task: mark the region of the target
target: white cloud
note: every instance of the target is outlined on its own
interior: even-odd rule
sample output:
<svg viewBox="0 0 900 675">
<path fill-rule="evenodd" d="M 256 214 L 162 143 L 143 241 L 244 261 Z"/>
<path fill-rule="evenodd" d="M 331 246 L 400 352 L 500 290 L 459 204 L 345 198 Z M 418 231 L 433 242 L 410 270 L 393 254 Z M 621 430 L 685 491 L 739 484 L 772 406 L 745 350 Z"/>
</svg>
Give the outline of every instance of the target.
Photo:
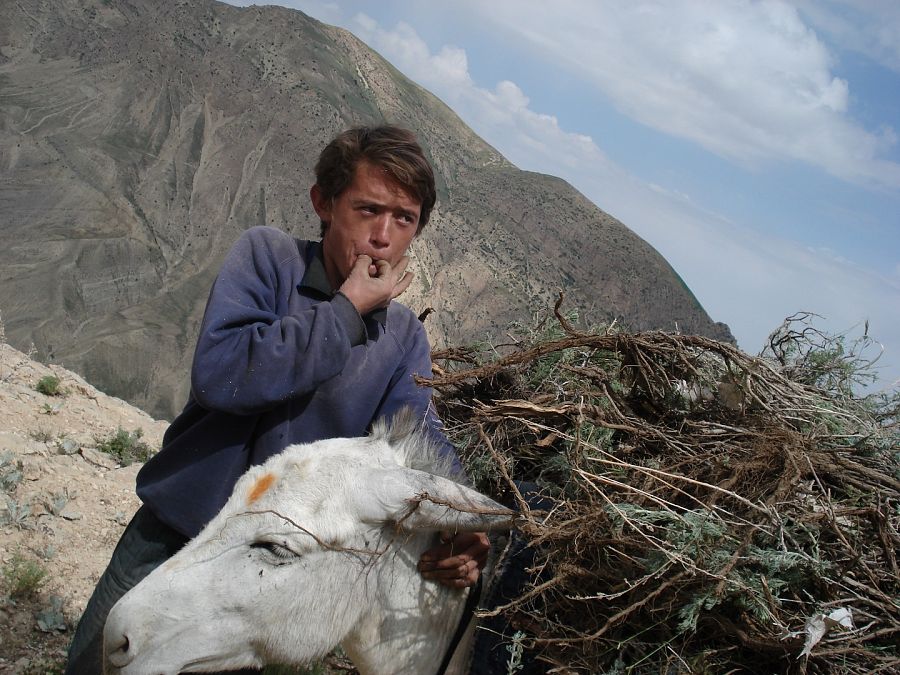
<svg viewBox="0 0 900 675">
<path fill-rule="evenodd" d="M 439 81 L 443 86 L 450 89 L 473 86 L 468 71 L 467 57 L 464 51 L 455 47 L 445 46 L 436 54 L 432 54 L 428 46 L 410 25 L 401 22 L 392 30 L 383 30 L 373 18 L 359 12 L 353 19 L 352 24 L 353 32 L 369 45 L 384 55 L 409 77 L 427 86 Z"/>
<path fill-rule="evenodd" d="M 597 85 L 624 113 L 650 127 L 691 140 L 724 157 L 750 164 L 773 159 L 799 160 L 818 167 L 843 180 L 900 188 L 900 164 L 882 158 L 897 140 L 891 129 L 871 133 L 848 116 L 849 83 L 833 74 L 833 54 L 791 5 L 777 0 L 718 2 L 672 2 L 660 0 L 611 0 L 600 3 L 583 0 L 558 0 L 553 3 L 495 0 L 489 3 L 469 2 L 467 7 L 498 27 L 532 43 L 565 71 L 577 72 Z"/>
<path fill-rule="evenodd" d="M 900 73 L 900 4 L 893 0 L 794 0 L 804 15 L 819 31 L 830 36 L 844 47 L 863 54 L 883 66 Z"/>
</svg>

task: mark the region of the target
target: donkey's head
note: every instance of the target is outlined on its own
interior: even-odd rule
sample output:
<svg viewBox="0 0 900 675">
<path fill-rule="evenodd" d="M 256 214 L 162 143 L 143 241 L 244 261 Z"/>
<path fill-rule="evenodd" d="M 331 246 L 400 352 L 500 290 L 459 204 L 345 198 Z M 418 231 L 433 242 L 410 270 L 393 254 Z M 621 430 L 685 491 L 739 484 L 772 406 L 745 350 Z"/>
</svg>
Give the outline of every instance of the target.
<svg viewBox="0 0 900 675">
<path fill-rule="evenodd" d="M 495 502 L 451 480 L 413 468 L 410 458 L 429 454 L 428 442 L 405 422 L 390 429 L 380 425 L 369 438 L 335 439 L 293 446 L 242 476 L 225 507 L 194 540 L 125 595 L 110 612 L 105 631 L 105 657 L 108 671 L 131 675 L 221 671 L 274 663 L 299 664 L 315 660 L 352 634 L 360 635 L 379 631 L 378 605 L 403 606 L 416 601 L 406 587 L 417 585 L 417 598 L 429 584 L 419 581 L 415 568 L 419 554 L 427 547 L 435 530 L 478 531 L 509 527 L 512 513 Z M 406 614 L 418 610 L 405 606 Z"/>
</svg>

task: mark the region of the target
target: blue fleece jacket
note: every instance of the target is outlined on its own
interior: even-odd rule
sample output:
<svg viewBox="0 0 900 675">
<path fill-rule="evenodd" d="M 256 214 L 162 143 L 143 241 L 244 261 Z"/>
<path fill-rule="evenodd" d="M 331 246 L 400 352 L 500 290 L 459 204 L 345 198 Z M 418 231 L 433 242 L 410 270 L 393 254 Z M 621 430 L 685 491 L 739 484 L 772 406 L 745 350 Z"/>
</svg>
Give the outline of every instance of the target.
<svg viewBox="0 0 900 675">
<path fill-rule="evenodd" d="M 137 475 L 137 495 L 164 522 L 188 537 L 194 537 L 227 501 L 238 478 L 251 465 L 261 463 L 290 444 L 337 437 L 365 436 L 375 419 L 391 416 L 404 406 L 411 406 L 443 447 L 458 462 L 431 404 L 431 389 L 415 385 L 413 375 L 431 376 L 430 348 L 423 326 L 409 309 L 397 302 L 361 318 L 346 296 L 332 292 L 326 280 L 318 242 L 300 241 L 275 228 L 257 227 L 245 232 L 229 253 L 212 288 L 201 327 L 191 372 L 191 393 L 184 409 L 167 430 L 162 449 Z"/>
</svg>

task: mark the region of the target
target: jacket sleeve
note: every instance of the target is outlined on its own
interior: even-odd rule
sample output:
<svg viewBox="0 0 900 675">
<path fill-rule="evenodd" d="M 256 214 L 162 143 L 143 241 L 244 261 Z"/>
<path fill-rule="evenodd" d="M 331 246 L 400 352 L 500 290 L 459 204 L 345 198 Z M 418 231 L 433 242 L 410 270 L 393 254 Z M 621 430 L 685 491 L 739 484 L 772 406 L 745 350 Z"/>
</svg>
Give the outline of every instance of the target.
<svg viewBox="0 0 900 675">
<path fill-rule="evenodd" d="M 439 454 L 450 462 L 455 470 L 462 478 L 466 475 L 454 447 L 443 431 L 443 425 L 435 409 L 432 399 L 433 390 L 429 387 L 417 385 L 415 375 L 430 379 L 432 375 L 431 349 L 424 328 L 413 316 L 414 325 L 412 343 L 403 362 L 392 380 L 375 418 L 386 417 L 390 419 L 402 408 L 407 406 L 413 409 L 428 435 L 437 445 Z"/>
<path fill-rule="evenodd" d="M 287 272 L 285 263 L 298 256 L 297 244 L 292 237 L 268 228 L 252 228 L 242 235 L 227 256 L 210 293 L 194 357 L 191 376 L 193 397 L 205 408 L 240 415 L 257 414 L 280 404 L 287 399 L 307 394 L 342 370 L 350 354 L 351 342 L 344 324 L 348 315 L 346 308 L 324 301 L 295 314 L 286 313 L 288 290 L 278 287 L 295 282 Z M 338 295 L 337 305 L 344 299 Z"/>
</svg>

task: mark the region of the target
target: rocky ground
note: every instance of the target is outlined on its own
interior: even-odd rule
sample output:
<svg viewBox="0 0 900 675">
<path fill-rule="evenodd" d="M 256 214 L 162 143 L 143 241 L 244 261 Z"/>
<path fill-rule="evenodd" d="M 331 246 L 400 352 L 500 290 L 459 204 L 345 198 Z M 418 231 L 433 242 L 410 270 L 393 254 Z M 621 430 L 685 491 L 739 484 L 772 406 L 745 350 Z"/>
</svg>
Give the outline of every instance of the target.
<svg viewBox="0 0 900 675">
<path fill-rule="evenodd" d="M 122 400 L 102 394 L 77 375 L 57 366 L 45 366 L 7 345 L 0 343 L 0 673 L 44 674 L 61 672 L 66 649 L 76 623 L 121 533 L 139 503 L 134 493 L 134 479 L 140 464 L 123 465 L 102 451 L 104 444 L 121 429 L 132 433 L 140 429 L 141 438 L 153 451 L 159 448 L 167 423 L 155 420 Z M 59 394 L 51 396 L 37 391 L 39 381 L 48 376 L 59 378 Z"/>
</svg>

